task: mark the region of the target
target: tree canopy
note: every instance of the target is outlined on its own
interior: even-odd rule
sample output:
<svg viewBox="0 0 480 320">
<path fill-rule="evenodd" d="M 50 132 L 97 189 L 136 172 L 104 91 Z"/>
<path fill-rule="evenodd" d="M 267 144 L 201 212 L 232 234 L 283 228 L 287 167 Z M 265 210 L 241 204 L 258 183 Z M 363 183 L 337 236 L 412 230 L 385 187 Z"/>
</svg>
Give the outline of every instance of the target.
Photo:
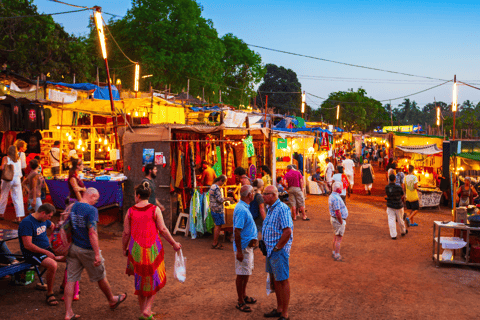
<svg viewBox="0 0 480 320">
<path fill-rule="evenodd" d="M 322 104 L 319 109 L 315 110 L 313 118 L 318 121 L 323 117 L 323 120 L 333 124 L 337 123 L 336 117 L 337 115 L 337 106 L 340 106 L 339 119 L 339 123 L 345 130 L 369 131 L 379 126 L 387 125 L 390 120 L 389 111 L 378 101 L 367 96 L 367 93 L 364 89 L 360 88 L 356 91 L 351 90 L 347 91 L 341 91 L 330 93 L 329 97 Z"/>
</svg>

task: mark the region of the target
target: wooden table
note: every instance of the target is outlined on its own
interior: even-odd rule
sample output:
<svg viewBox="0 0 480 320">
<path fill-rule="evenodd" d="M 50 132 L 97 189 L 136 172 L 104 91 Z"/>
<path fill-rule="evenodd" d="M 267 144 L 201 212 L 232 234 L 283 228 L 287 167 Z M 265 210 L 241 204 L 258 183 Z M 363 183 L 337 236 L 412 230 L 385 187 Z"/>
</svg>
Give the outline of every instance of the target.
<svg viewBox="0 0 480 320">
<path fill-rule="evenodd" d="M 440 221 L 434 221 L 433 228 L 433 241 L 432 258 L 438 267 L 440 263 L 453 264 L 467 265 L 480 266 L 480 263 L 475 263 L 470 261 L 470 243 L 469 243 L 471 231 L 479 231 L 480 233 L 480 228 L 471 227 L 465 224 L 449 222 L 446 224 Z M 466 253 L 464 258 L 460 256 L 460 257 L 454 255 L 454 260 L 441 260 L 440 254 L 441 240 L 442 240 L 441 233 L 441 229 L 448 229 L 461 230 L 461 232 L 466 232 Z"/>
</svg>

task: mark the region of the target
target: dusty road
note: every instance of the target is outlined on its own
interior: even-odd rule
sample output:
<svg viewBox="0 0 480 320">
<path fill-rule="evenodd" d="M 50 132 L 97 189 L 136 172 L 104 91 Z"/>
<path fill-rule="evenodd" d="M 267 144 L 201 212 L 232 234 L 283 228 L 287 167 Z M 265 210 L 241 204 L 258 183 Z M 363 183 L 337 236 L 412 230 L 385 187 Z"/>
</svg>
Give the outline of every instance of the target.
<svg viewBox="0 0 480 320">
<path fill-rule="evenodd" d="M 382 181 L 378 181 L 373 197 L 359 194 L 359 187 L 347 202 L 350 214 L 342 247 L 343 262 L 334 262 L 331 256 L 332 231 L 327 212 L 327 196 L 309 196 L 306 202 L 311 222 L 296 221 L 294 227 L 294 239 L 291 255 L 291 286 L 290 319 L 478 319 L 480 312 L 480 276 L 479 269 L 451 266 L 436 268 L 431 260 L 432 240 L 432 221 L 449 219 L 448 210 L 422 210 L 417 219 L 419 226 L 410 228 L 407 236 L 394 241 L 389 238 Z M 266 296 L 265 285 L 264 258 L 259 250 L 255 251 L 255 269 L 247 288 L 247 294 L 255 297 L 259 300 L 249 315 L 235 309 L 236 300 L 234 266 L 234 257 L 231 243 L 227 243 L 223 251 L 210 249 L 211 237 L 193 240 L 176 235 L 177 240 L 182 243 L 187 261 L 187 280 L 185 284 L 178 283 L 173 277 L 173 249 L 166 247 L 167 285 L 157 296 L 154 310 L 159 313 L 158 319 L 262 319 L 264 312 L 269 311 L 276 305 L 274 295 Z M 74 311 L 86 319 L 138 319 L 138 304 L 134 294 L 133 279 L 125 275 L 125 259 L 121 253 L 121 226 L 117 224 L 100 230 L 100 245 L 106 260 L 107 276 L 115 293 L 128 292 L 129 298 L 115 311 L 110 311 L 106 301 L 96 285 L 88 281 L 87 275 L 83 273 L 80 301 L 74 303 Z M 6 281 L 0 281 L 0 319 L 63 319 L 64 311 L 63 303 L 56 307 L 46 306 L 44 292 L 36 291 L 32 285 L 26 287 L 10 286 Z M 60 284 L 64 267 L 60 264 L 56 280 L 56 289 Z M 18 243 L 9 243 L 11 249 L 18 250 Z"/>
</svg>

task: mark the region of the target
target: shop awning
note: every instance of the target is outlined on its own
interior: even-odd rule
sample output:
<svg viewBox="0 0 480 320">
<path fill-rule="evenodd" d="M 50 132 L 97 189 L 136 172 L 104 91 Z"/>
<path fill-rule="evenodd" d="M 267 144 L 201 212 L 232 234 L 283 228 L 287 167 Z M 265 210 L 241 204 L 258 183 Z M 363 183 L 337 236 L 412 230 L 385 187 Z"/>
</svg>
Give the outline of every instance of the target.
<svg viewBox="0 0 480 320">
<path fill-rule="evenodd" d="M 480 161 L 480 153 L 461 153 L 456 156 L 459 157 L 472 160 L 479 161 Z"/>
<path fill-rule="evenodd" d="M 431 155 L 440 153 L 444 152 L 442 150 L 438 148 L 436 144 L 432 145 L 427 145 L 407 146 L 397 146 L 395 147 L 404 152 L 411 153 L 415 153 L 425 155 Z"/>
</svg>

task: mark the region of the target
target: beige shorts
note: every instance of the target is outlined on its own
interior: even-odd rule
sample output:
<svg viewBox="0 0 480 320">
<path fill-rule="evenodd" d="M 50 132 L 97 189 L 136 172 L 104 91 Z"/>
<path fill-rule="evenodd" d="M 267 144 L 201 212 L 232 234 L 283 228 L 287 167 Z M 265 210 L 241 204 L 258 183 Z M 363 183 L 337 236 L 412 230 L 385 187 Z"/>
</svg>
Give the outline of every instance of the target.
<svg viewBox="0 0 480 320">
<path fill-rule="evenodd" d="M 298 187 L 291 187 L 288 189 L 289 201 L 290 205 L 293 207 L 297 207 L 297 208 L 306 206 L 305 205 L 304 196 L 302 189 Z"/>
<path fill-rule="evenodd" d="M 80 281 L 83 269 L 87 269 L 86 270 L 89 276 L 91 282 L 98 282 L 106 277 L 106 272 L 104 264 L 104 258 L 101 256 L 102 263 L 97 267 L 94 266 L 95 254 L 93 250 L 84 249 L 79 247 L 72 244 L 70 248 L 69 252 L 67 256 L 67 282 L 73 282 Z"/>
<path fill-rule="evenodd" d="M 346 174 L 346 176 L 350 184 L 350 187 L 353 187 L 354 183 L 354 175 L 352 174 Z"/>
<path fill-rule="evenodd" d="M 236 275 L 251 275 L 253 271 L 254 267 L 254 252 L 253 247 L 247 247 L 246 249 L 242 250 L 242 251 L 244 258 L 242 262 L 238 261 L 237 258 L 236 254 L 238 253 L 234 252 L 235 258 L 235 267 Z"/>
<path fill-rule="evenodd" d="M 334 230 L 334 234 L 338 236 L 343 236 L 345 232 L 346 222 L 345 218 L 344 220 L 343 218 L 343 222 L 341 225 L 338 221 L 337 218 L 333 217 L 332 216 L 330 220 Z"/>
</svg>

